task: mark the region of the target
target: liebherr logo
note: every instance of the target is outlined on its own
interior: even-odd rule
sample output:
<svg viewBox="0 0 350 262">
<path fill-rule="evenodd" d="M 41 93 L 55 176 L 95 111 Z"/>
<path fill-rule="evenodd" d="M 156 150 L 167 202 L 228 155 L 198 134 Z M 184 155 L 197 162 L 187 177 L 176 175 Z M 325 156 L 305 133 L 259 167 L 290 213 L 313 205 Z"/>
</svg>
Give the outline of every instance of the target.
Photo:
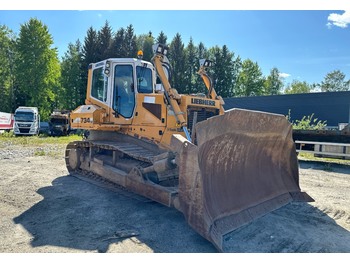
<svg viewBox="0 0 350 262">
<path fill-rule="evenodd" d="M 202 99 L 195 98 L 191 98 L 191 103 L 193 104 L 202 105 L 215 106 L 215 101 Z"/>
</svg>

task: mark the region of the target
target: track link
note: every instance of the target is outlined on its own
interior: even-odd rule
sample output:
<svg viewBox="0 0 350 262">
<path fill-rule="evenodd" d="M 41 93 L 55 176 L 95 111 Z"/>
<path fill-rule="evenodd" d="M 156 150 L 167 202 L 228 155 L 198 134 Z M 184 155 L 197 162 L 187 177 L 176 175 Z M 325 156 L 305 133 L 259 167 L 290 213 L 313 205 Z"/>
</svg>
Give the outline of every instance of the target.
<svg viewBox="0 0 350 262">
<path fill-rule="evenodd" d="M 137 200 L 145 203 L 148 202 L 155 202 L 152 200 L 144 197 L 134 193 L 125 188 L 118 184 L 112 182 L 90 171 L 86 171 L 81 169 L 75 169 L 77 170 L 72 169 L 69 163 L 69 154 L 70 150 L 73 150 L 80 147 L 84 147 L 88 148 L 92 143 L 84 141 L 75 141 L 68 144 L 65 151 L 65 160 L 67 169 L 69 172 L 69 174 L 81 180 L 95 185 L 99 187 L 104 188 L 117 193 L 125 197 Z M 104 149 L 109 149 L 116 150 L 115 146 L 110 146 L 112 145 L 107 146 L 99 142 L 92 145 Z M 123 154 L 127 152 L 124 148 L 128 148 L 124 146 Z"/>
<path fill-rule="evenodd" d="M 91 172 L 88 172 L 81 170 L 73 172 L 69 174 L 81 180 L 97 186 L 103 188 L 121 195 L 128 198 L 136 200 L 145 203 L 155 202 L 154 201 L 134 193 L 121 186 L 103 178 L 102 177 Z"/>
</svg>

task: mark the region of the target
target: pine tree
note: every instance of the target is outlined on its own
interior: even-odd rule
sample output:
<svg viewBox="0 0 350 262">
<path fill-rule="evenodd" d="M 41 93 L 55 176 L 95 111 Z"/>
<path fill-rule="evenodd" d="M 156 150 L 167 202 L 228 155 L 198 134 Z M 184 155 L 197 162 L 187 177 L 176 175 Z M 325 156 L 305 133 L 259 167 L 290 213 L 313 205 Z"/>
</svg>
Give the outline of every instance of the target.
<svg viewBox="0 0 350 262">
<path fill-rule="evenodd" d="M 99 61 L 99 56 L 98 49 L 99 41 L 98 34 L 94 28 L 90 27 L 87 32 L 87 34 L 84 40 L 84 44 L 82 49 L 83 59 L 83 66 L 85 66 L 86 70 L 87 70 L 90 63 L 94 63 L 98 61 Z"/>
<path fill-rule="evenodd" d="M 196 62 L 199 69 L 199 59 L 210 59 L 210 57 L 208 51 L 202 42 L 200 42 L 197 48 L 197 53 L 198 61 Z M 196 92 L 201 93 L 208 93 L 208 91 L 203 81 L 199 75 L 195 78 L 195 83 Z M 207 71 L 207 72 L 211 78 L 212 76 L 212 68 Z"/>
<path fill-rule="evenodd" d="M 134 29 L 132 25 L 130 25 L 126 28 L 125 33 L 125 39 L 124 39 L 126 50 L 126 57 L 134 58 L 137 57 L 137 53 L 136 36 L 134 33 Z"/>
<path fill-rule="evenodd" d="M 224 97 L 228 97 L 233 96 L 234 92 L 235 79 L 237 74 L 237 68 L 236 61 L 234 58 L 234 53 L 230 52 L 227 46 L 225 45 L 221 48 L 217 46 L 209 49 L 209 55 L 210 59 L 214 62 L 214 66 L 212 70 L 212 76 L 214 87 L 218 95 Z"/>
<path fill-rule="evenodd" d="M 179 33 L 177 33 L 171 43 L 169 49 L 169 57 L 170 63 L 172 67 L 172 73 L 173 77 L 171 80 L 170 78 L 171 82 L 173 88 L 176 88 L 179 93 L 184 93 L 186 92 L 186 88 L 184 80 L 185 70 L 185 54 L 184 45 L 182 41 L 181 36 Z"/>
<path fill-rule="evenodd" d="M 109 24 L 108 21 L 106 21 L 104 26 L 98 31 L 97 36 L 98 34 L 97 54 L 97 61 L 104 60 L 111 57 L 112 56 L 111 49 L 112 42 L 113 36 L 112 29 Z"/>
<path fill-rule="evenodd" d="M 161 31 L 157 38 L 156 43 L 161 43 L 159 44 L 167 45 L 167 36 L 163 33 L 165 32 Z"/>
<path fill-rule="evenodd" d="M 112 48 L 111 48 L 113 55 L 113 57 L 118 58 L 122 57 L 126 57 L 127 53 L 126 53 L 127 51 L 125 47 L 124 38 L 125 40 L 125 32 L 124 28 L 120 28 L 115 35 L 115 36 L 112 43 Z"/>
<path fill-rule="evenodd" d="M 81 44 L 78 39 L 75 44 L 69 43 L 68 48 L 62 60 L 61 67 L 61 81 L 62 91 L 60 95 L 60 101 L 61 109 L 67 109 L 71 110 L 76 108 L 80 105 L 84 103 L 86 91 L 86 86 L 83 81 L 82 76 L 83 74 L 87 74 L 87 71 L 83 72 L 81 70 L 82 53 L 81 48 Z"/>
<path fill-rule="evenodd" d="M 82 52 L 81 71 L 81 77 L 82 81 L 84 84 L 84 86 L 87 86 L 87 76 L 88 68 L 90 63 L 94 63 L 99 61 L 98 58 L 97 45 L 98 47 L 98 35 L 96 31 L 91 26 L 88 30 L 84 40 L 84 44 L 82 48 Z"/>
<path fill-rule="evenodd" d="M 185 64 L 185 73 L 183 79 L 184 77 L 184 88 L 185 86 L 184 92 L 187 93 L 194 93 L 198 92 L 196 85 L 196 80 L 197 76 L 196 73 L 199 69 L 199 65 L 197 57 L 197 52 L 198 52 L 193 42 L 192 36 L 185 50 L 186 57 Z"/>
</svg>

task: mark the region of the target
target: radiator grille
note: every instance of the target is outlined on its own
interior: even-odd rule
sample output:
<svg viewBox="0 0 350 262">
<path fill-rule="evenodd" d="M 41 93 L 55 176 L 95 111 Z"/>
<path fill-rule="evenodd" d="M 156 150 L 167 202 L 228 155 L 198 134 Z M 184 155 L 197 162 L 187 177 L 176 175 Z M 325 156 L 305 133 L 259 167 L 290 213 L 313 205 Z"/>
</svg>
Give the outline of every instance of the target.
<svg viewBox="0 0 350 262">
<path fill-rule="evenodd" d="M 24 134 L 29 133 L 30 129 L 26 128 L 19 128 L 20 132 L 20 133 Z"/>
<path fill-rule="evenodd" d="M 190 107 L 187 110 L 187 117 L 188 115 L 187 122 L 187 126 L 189 131 L 191 132 L 192 130 L 194 114 L 194 112 L 197 112 L 197 123 L 205 120 L 216 115 L 219 115 L 219 110 L 217 109 L 200 108 L 196 108 Z"/>
</svg>

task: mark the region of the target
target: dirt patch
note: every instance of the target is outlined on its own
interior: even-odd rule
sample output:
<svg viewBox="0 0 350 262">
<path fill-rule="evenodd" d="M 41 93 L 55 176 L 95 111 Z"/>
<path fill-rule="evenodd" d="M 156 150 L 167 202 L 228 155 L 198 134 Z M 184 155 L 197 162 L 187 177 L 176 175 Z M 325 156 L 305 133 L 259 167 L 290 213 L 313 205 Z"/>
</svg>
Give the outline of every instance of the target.
<svg viewBox="0 0 350 262">
<path fill-rule="evenodd" d="M 151 201 L 147 201 L 121 192 L 104 189 L 68 175 L 63 158 L 64 146 L 49 146 L 41 148 L 22 148 L 11 145 L 5 145 L 0 150 L 0 253 L 79 252 L 105 252 L 128 253 L 148 252 L 163 253 L 213 253 L 217 252 L 213 245 L 204 239 L 191 229 L 180 212 Z M 307 192 L 317 201 L 313 203 L 292 203 L 224 236 L 224 252 L 236 253 L 255 252 L 328 252 L 333 253 L 350 252 L 350 168 L 338 167 L 326 168 L 322 164 L 300 162 L 300 183 L 302 190 Z"/>
</svg>

